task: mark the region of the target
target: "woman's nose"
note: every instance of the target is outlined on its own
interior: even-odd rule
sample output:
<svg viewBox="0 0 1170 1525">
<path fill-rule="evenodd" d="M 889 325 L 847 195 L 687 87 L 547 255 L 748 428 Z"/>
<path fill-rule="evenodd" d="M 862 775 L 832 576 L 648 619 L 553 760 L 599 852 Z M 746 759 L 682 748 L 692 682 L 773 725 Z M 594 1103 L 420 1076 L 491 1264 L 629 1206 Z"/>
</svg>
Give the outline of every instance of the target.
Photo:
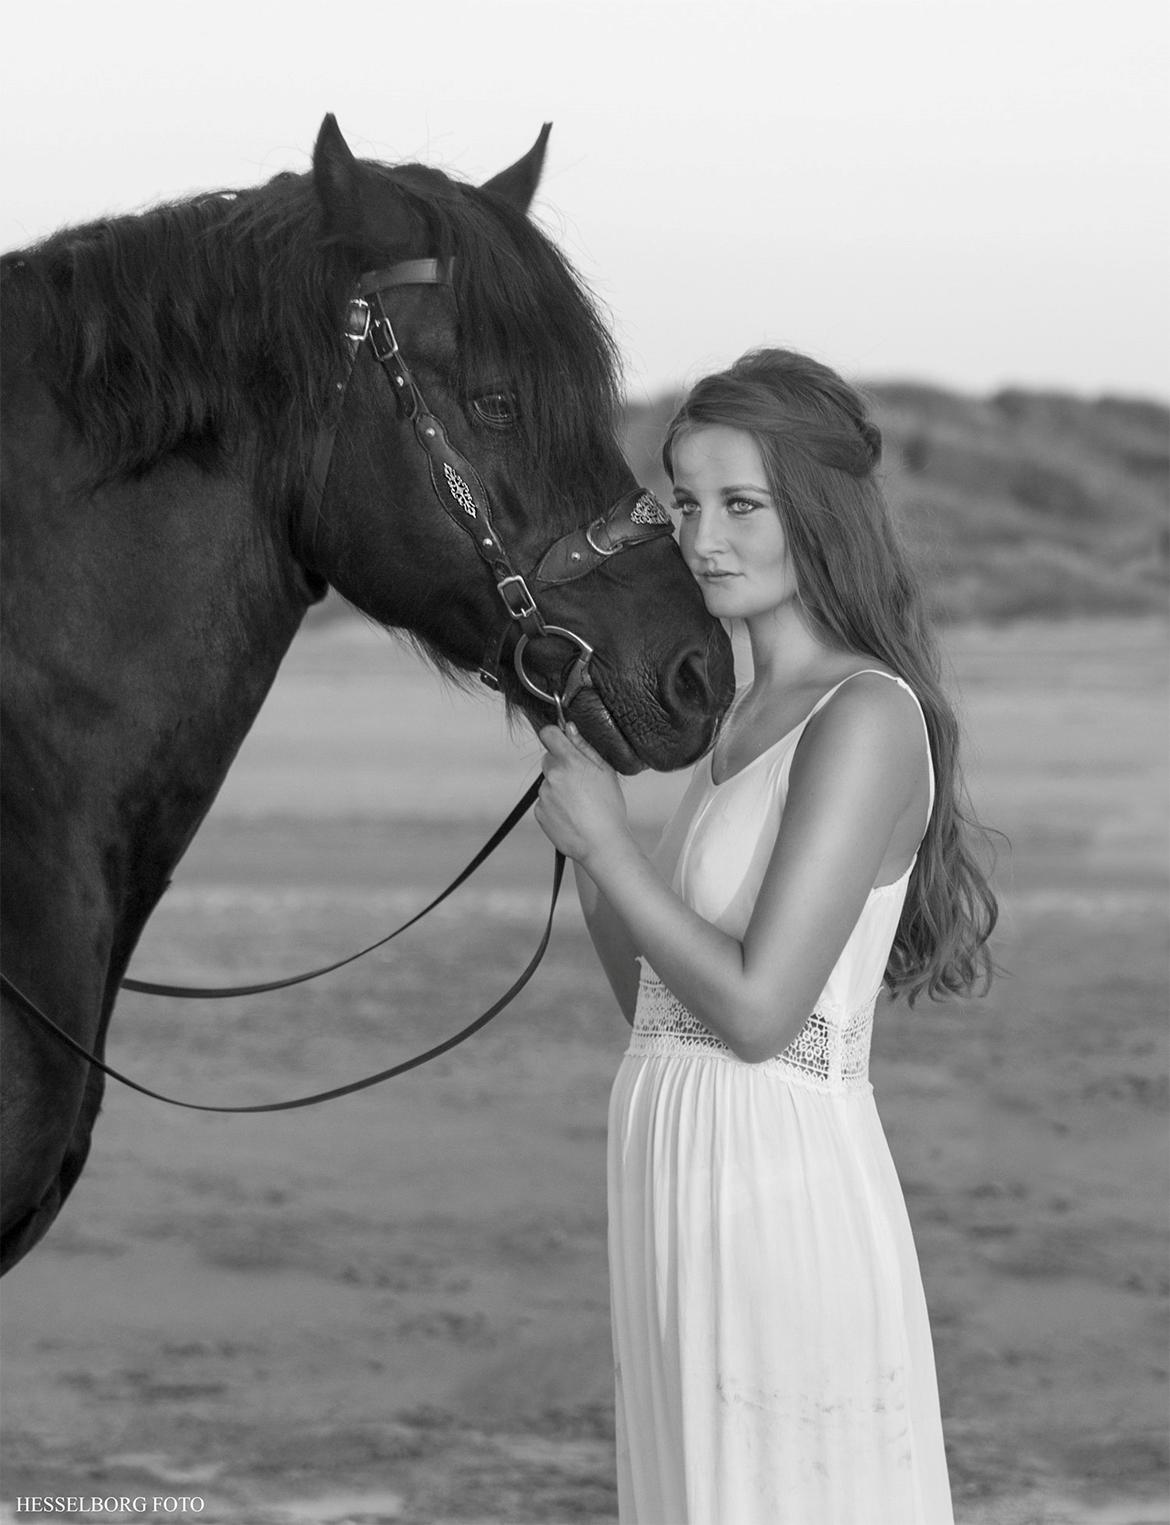
<svg viewBox="0 0 1170 1525">
<path fill-rule="evenodd" d="M 693 533 L 691 543 L 693 552 L 696 556 L 705 557 L 718 550 L 722 544 L 721 527 L 718 513 L 712 509 L 703 507 L 697 510 L 686 523 Z"/>
</svg>

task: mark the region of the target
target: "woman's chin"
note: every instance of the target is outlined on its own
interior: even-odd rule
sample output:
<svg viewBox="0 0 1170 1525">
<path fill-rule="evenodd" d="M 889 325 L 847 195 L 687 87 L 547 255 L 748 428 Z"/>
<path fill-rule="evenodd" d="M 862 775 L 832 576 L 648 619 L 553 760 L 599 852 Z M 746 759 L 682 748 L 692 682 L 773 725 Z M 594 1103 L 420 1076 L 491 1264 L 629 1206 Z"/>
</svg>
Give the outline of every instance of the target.
<svg viewBox="0 0 1170 1525">
<path fill-rule="evenodd" d="M 701 589 L 706 609 L 714 618 L 729 619 L 741 617 L 742 598 L 737 597 L 737 590 L 718 584 L 702 584 Z"/>
</svg>

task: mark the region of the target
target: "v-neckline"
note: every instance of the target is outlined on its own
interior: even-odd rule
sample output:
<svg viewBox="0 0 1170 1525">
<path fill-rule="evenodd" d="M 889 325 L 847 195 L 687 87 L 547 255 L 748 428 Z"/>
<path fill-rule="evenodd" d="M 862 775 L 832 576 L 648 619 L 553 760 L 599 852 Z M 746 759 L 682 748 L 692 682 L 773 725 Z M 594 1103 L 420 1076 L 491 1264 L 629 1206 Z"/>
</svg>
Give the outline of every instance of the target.
<svg viewBox="0 0 1170 1525">
<path fill-rule="evenodd" d="M 734 772 L 717 781 L 714 774 L 714 763 L 715 745 L 707 755 L 708 779 L 712 788 L 720 789 L 740 776 L 802 729 L 835 692 L 851 679 L 871 672 L 890 678 L 902 686 L 906 686 L 898 676 L 879 668 L 862 668 L 846 675 L 822 694 L 801 720 Z"/>
<path fill-rule="evenodd" d="M 790 738 L 808 722 L 815 710 L 815 706 L 805 717 L 776 740 L 750 759 L 734 772 L 721 779 L 716 779 L 714 773 L 714 746 L 708 754 L 708 778 L 711 786 L 718 789 L 735 780 Z"/>
</svg>

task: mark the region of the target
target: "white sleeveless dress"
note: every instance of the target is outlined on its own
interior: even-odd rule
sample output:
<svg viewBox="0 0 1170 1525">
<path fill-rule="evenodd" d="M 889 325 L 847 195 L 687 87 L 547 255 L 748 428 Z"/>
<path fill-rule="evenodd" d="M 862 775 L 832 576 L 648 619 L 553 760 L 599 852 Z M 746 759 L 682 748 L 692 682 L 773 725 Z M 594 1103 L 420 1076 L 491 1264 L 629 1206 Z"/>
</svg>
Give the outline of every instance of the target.
<svg viewBox="0 0 1170 1525">
<path fill-rule="evenodd" d="M 616 1379 L 619 1505 L 621 1525 L 953 1525 L 933 1355 L 922 1284 L 904 1200 L 866 1075 L 873 1010 L 907 890 L 910 871 L 872 892 L 809 1020 L 784 1053 L 761 1064 L 743 1062 L 675 999 L 644 961 L 632 1038 L 612 1089 L 608 1149 L 609 1245 Z M 691 908 L 735 938 L 743 936 L 776 839 L 794 751 L 806 724 L 842 685 L 837 685 L 796 728 L 723 784 L 713 783 L 709 759 L 701 763 L 658 849 L 658 864 Z"/>
</svg>

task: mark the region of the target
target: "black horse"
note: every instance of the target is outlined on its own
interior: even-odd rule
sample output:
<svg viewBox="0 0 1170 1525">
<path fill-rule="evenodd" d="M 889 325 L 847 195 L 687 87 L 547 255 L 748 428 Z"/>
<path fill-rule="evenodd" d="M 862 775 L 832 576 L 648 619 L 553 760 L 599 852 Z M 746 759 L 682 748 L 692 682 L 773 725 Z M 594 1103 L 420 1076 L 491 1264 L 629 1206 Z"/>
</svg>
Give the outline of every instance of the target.
<svg viewBox="0 0 1170 1525">
<path fill-rule="evenodd" d="M 120 982 L 141 931 L 214 797 L 306 610 L 331 585 L 374 620 L 409 632 L 448 673 L 472 672 L 492 652 L 506 699 L 542 725 L 554 712 L 537 694 L 567 703 L 583 734 L 622 771 L 679 768 L 705 751 L 731 692 L 730 656 L 648 494 L 639 495 L 615 440 L 616 371 L 611 341 L 565 260 L 526 216 L 541 171 L 547 127 L 526 157 L 477 189 L 418 164 L 392 167 L 354 159 L 330 116 L 324 119 L 310 175 L 283 174 L 253 190 L 199 196 L 139 215 L 70 229 L 3 261 L 4 435 L 3 961 L 6 977 L 99 1056 Z M 16 1262 L 48 1229 L 84 1165 L 103 1080 L 11 1006 L 3 1022 L 3 1268 Z M 520 678 L 503 656 L 525 645 Z"/>
</svg>

